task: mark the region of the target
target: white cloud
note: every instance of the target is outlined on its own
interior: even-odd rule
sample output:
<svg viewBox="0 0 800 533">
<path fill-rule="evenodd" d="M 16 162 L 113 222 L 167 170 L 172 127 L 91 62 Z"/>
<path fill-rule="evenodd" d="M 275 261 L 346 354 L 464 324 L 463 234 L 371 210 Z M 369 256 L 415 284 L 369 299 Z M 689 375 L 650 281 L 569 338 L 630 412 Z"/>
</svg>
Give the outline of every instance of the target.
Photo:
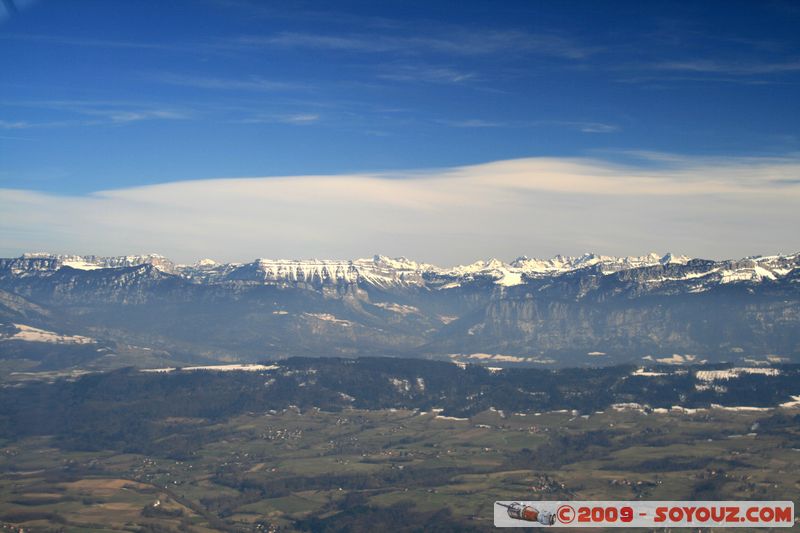
<svg viewBox="0 0 800 533">
<path fill-rule="evenodd" d="M 626 166 L 599 159 L 530 158 L 437 170 L 375 174 L 223 179 L 166 183 L 159 185 L 96 192 L 85 196 L 58 196 L 23 190 L 0 189 L 0 254 L 7 256 L 30 250 L 110 254 L 156 251 L 186 262 L 210 255 L 227 260 L 247 260 L 258 256 L 347 258 L 382 253 L 450 264 L 491 256 L 510 258 L 522 254 L 543 256 L 588 251 L 616 254 L 632 254 L 658 249 L 708 257 L 726 257 L 800 249 L 798 202 L 800 198 L 800 160 L 791 158 L 688 158 L 658 154 L 635 154 L 647 164 Z"/>
</svg>

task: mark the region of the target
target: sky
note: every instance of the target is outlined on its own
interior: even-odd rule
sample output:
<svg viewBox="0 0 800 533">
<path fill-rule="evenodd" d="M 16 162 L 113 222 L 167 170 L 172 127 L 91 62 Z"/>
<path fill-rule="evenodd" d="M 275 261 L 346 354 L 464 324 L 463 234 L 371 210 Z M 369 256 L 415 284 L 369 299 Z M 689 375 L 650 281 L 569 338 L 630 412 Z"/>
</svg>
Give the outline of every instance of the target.
<svg viewBox="0 0 800 533">
<path fill-rule="evenodd" d="M 205 257 L 238 262 L 255 258 L 366 257 L 379 253 L 448 265 L 489 258 L 584 253 L 637 255 L 653 251 L 717 258 L 800 251 L 800 6 L 795 2 L 458 1 L 282 2 L 236 0 L 114 1 L 4 0 L 0 12 L 0 257 L 31 251 L 110 255 L 157 252 L 186 263 Z"/>
</svg>

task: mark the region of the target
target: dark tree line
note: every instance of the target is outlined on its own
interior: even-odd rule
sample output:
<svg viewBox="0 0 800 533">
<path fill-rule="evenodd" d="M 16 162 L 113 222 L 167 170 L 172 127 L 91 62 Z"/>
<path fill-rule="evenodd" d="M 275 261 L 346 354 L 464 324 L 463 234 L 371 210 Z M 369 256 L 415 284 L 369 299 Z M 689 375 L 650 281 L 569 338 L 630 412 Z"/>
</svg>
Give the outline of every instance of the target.
<svg viewBox="0 0 800 533">
<path fill-rule="evenodd" d="M 631 376 L 633 366 L 552 370 L 525 368 L 493 373 L 479 366 L 460 367 L 446 362 L 388 358 L 324 359 L 294 358 L 281 362 L 279 370 L 248 372 L 177 371 L 169 373 L 144 373 L 131 369 L 88 375 L 76 380 L 32 383 L 0 390 L 0 437 L 11 440 L 32 435 L 54 435 L 62 447 L 87 450 L 110 449 L 167 456 L 182 459 L 191 457 L 192 453 L 215 435 L 206 428 L 171 421 L 176 418 L 195 418 L 217 421 L 248 412 L 262 412 L 294 406 L 304 409 L 315 407 L 334 412 L 350 407 L 365 409 L 404 408 L 426 410 L 443 407 L 445 415 L 468 416 L 492 407 L 508 412 L 571 409 L 584 413 L 607 409 L 613 403 L 635 402 L 650 407 L 728 405 L 773 406 L 796 394 L 800 365 L 783 365 L 779 376 L 748 374 L 724 382 L 724 390 L 696 390 L 695 367 L 683 372 L 668 371 L 664 376 Z"/>
</svg>

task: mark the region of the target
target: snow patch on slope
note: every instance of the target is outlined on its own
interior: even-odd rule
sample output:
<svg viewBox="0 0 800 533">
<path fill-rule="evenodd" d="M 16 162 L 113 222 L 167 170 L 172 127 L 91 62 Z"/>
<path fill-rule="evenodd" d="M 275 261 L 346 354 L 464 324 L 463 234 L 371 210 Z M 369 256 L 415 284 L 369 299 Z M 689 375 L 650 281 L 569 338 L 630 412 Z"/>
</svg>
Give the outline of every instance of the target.
<svg viewBox="0 0 800 533">
<path fill-rule="evenodd" d="M 96 341 L 89 337 L 74 335 L 65 335 L 21 324 L 12 324 L 18 331 L 12 335 L 3 337 L 5 336 L 0 335 L 0 341 L 4 340 L 8 341 L 13 340 L 19 341 L 36 342 L 58 344 L 90 344 Z"/>
</svg>

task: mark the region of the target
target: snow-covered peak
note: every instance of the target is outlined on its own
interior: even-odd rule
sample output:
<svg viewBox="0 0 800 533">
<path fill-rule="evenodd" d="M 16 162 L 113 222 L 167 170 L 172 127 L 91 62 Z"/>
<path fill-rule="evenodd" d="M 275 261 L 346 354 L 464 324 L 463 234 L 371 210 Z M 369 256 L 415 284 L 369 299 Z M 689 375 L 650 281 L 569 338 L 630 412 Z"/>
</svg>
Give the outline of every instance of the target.
<svg viewBox="0 0 800 533">
<path fill-rule="evenodd" d="M 579 256 L 566 256 L 558 255 L 550 259 L 539 259 L 523 256 L 513 261 L 510 266 L 519 269 L 528 276 L 545 275 L 553 275 L 591 267 L 598 265 L 602 272 L 606 273 L 661 264 L 684 264 L 690 259 L 685 256 L 677 256 L 670 253 L 663 255 L 652 253 L 642 256 L 631 256 L 625 257 L 605 256 L 592 253 L 586 253 Z"/>
<path fill-rule="evenodd" d="M 447 287 L 455 287 L 465 282 L 469 282 L 478 279 L 483 279 L 488 278 L 493 280 L 497 285 L 508 286 L 518 285 L 523 283 L 522 276 L 523 270 L 518 267 L 510 265 L 496 258 L 480 261 L 471 264 L 458 266 L 448 269 L 443 269 L 439 268 L 430 272 L 451 280 Z"/>
<path fill-rule="evenodd" d="M 448 269 L 438 269 L 440 272 L 452 275 L 460 275 L 483 274 L 489 273 L 493 271 L 500 271 L 507 270 L 512 267 L 498 259 L 494 258 L 487 260 L 482 260 L 466 265 L 461 265 Z"/>
<path fill-rule="evenodd" d="M 362 282 L 379 286 L 389 286 L 401 284 L 422 284 L 422 274 L 434 268 L 430 265 L 422 264 L 403 258 L 392 258 L 378 255 L 370 259 L 342 260 L 281 260 L 259 259 L 254 263 L 242 266 L 230 274 L 235 279 L 260 279 L 266 282 L 298 282 L 315 284 L 336 283 L 350 284 Z"/>
<path fill-rule="evenodd" d="M 22 254 L 21 259 L 53 259 L 59 256 L 45 252 L 27 252 Z"/>
<path fill-rule="evenodd" d="M 41 260 L 48 261 L 53 270 L 63 267 L 68 267 L 80 270 L 94 270 L 104 268 L 111 268 L 130 267 L 145 264 L 149 264 L 164 272 L 174 272 L 175 266 L 171 261 L 162 255 L 153 253 L 141 255 L 116 256 L 108 257 L 92 255 L 62 255 L 37 252 L 35 253 L 24 253 L 20 259 L 25 260 Z"/>
<path fill-rule="evenodd" d="M 676 255 L 670 252 L 660 258 L 660 263 L 664 265 L 671 264 L 685 264 L 691 259 L 687 256 L 681 255 Z"/>
<path fill-rule="evenodd" d="M 360 265 L 367 264 L 371 261 L 377 267 L 391 268 L 400 271 L 407 271 L 420 272 L 438 268 L 433 265 L 414 261 L 405 257 L 397 257 L 393 258 L 383 255 L 375 255 L 372 260 L 364 259 L 359 259 L 354 261 L 355 264 Z"/>
<path fill-rule="evenodd" d="M 652 267 L 663 267 L 663 270 L 649 270 L 628 278 L 649 285 L 674 282 L 689 282 L 693 292 L 700 292 L 715 284 L 773 281 L 780 280 L 800 267 L 800 254 L 749 257 L 740 260 L 718 261 L 693 261 L 683 255 L 650 253 L 642 256 L 616 257 L 588 253 L 577 256 L 556 256 L 547 260 L 522 256 L 508 263 L 495 258 L 447 268 L 419 262 L 403 257 L 390 257 L 382 255 L 352 260 L 278 260 L 262 258 L 246 264 L 216 262 L 205 258 L 192 265 L 175 265 L 169 260 L 157 254 L 110 257 L 65 255 L 35 253 L 16 259 L 0 259 L 0 266 L 13 276 L 46 275 L 64 267 L 81 270 L 126 267 L 149 264 L 162 271 L 177 274 L 196 283 L 280 283 L 320 285 L 352 284 L 384 287 L 401 286 L 422 286 L 438 289 L 447 289 L 475 282 L 490 282 L 499 286 L 508 287 L 588 269 L 594 273 L 604 275 Z"/>
<path fill-rule="evenodd" d="M 98 269 L 103 268 L 100 264 L 93 262 L 88 262 L 81 258 L 80 259 L 66 260 L 62 262 L 62 266 L 63 266 L 79 270 L 94 270 Z"/>
</svg>

